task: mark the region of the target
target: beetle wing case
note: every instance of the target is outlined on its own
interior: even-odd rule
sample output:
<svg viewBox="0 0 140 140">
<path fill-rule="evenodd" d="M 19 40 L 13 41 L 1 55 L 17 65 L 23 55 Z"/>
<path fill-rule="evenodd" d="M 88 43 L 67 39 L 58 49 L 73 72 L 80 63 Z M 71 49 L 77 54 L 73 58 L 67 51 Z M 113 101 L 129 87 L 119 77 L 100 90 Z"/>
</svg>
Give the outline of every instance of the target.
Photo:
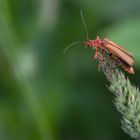
<svg viewBox="0 0 140 140">
<path fill-rule="evenodd" d="M 115 55 L 124 61 L 131 66 L 134 64 L 134 59 L 133 55 L 123 48 L 119 46 L 110 40 L 106 38 L 102 40 L 102 45 L 104 48 L 105 49 L 106 49 L 111 53 Z"/>
</svg>

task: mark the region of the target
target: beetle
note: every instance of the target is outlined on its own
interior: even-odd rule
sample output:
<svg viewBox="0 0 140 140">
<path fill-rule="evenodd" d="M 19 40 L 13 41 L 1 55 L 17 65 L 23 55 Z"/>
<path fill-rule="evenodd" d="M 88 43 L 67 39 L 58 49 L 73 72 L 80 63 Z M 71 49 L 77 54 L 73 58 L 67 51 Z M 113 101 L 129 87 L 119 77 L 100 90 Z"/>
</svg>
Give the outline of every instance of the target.
<svg viewBox="0 0 140 140">
<path fill-rule="evenodd" d="M 83 16 L 82 11 L 81 12 L 81 17 L 85 28 L 86 34 L 87 39 L 85 43 L 86 47 L 90 47 L 94 49 L 95 49 L 96 53 L 95 51 L 94 59 L 97 59 L 98 58 L 99 50 L 101 50 L 102 51 L 101 56 L 102 59 L 99 64 L 98 68 L 100 67 L 102 62 L 104 59 L 104 53 L 107 53 L 109 57 L 110 55 L 110 54 L 116 57 L 113 58 L 114 63 L 115 63 L 120 66 L 126 71 L 129 73 L 134 74 L 134 70 L 132 66 L 133 66 L 134 62 L 134 58 L 132 54 L 122 47 L 118 45 L 109 39 L 108 38 L 100 39 L 98 35 L 96 38 L 97 39 L 91 40 L 89 39 L 88 30 L 85 20 Z M 113 57 L 108 58 L 111 60 L 112 58 Z"/>
<path fill-rule="evenodd" d="M 86 37 L 87 37 L 86 41 L 81 41 L 75 42 L 71 44 L 64 49 L 63 54 L 71 47 L 77 44 L 81 43 L 85 43 L 85 45 L 88 49 L 89 48 L 95 49 L 96 53 L 95 51 L 94 59 L 97 59 L 100 52 L 100 59 L 98 67 L 98 71 L 102 65 L 102 63 L 104 60 L 107 61 L 109 60 L 113 63 L 119 66 L 120 66 L 126 71 L 131 74 L 134 74 L 134 70 L 132 66 L 133 66 L 134 62 L 134 58 L 132 54 L 122 47 L 118 45 L 109 39 L 108 38 L 100 39 L 98 35 L 96 38 L 97 39 L 91 40 L 89 38 L 88 31 L 86 23 L 82 13 L 82 10 L 81 12 L 81 16 L 85 29 L 86 33 Z M 105 58 L 104 54 L 106 54 L 108 56 L 108 60 Z"/>
<path fill-rule="evenodd" d="M 88 40 L 85 42 L 86 46 L 87 47 L 91 47 L 91 48 L 96 50 L 94 57 L 94 59 L 97 59 L 98 58 L 99 50 L 100 48 L 102 51 L 103 52 L 100 54 L 103 60 L 105 51 L 108 55 L 110 60 L 115 61 L 113 62 L 120 66 L 126 71 L 129 73 L 134 74 L 134 70 L 132 66 L 133 66 L 134 62 L 134 58 L 133 55 L 122 47 L 118 45 L 109 39 L 108 38 L 102 39 L 101 39 L 97 36 L 95 40 Z M 100 63 L 102 63 L 102 59 L 101 61 Z M 99 64 L 100 67 L 101 64 Z M 113 58 L 112 56 L 113 54 Z"/>
</svg>

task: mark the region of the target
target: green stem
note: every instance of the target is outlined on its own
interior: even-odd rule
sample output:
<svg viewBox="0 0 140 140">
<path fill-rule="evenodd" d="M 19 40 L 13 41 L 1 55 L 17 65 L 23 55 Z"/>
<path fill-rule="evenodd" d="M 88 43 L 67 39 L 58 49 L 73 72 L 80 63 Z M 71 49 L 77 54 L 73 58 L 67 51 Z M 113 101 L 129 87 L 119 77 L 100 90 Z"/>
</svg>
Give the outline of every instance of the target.
<svg viewBox="0 0 140 140">
<path fill-rule="evenodd" d="M 122 115 L 122 129 L 133 138 L 140 140 L 140 120 L 140 93 L 139 89 L 132 85 L 128 78 L 125 78 L 124 74 L 122 72 L 116 71 L 113 75 L 110 81 L 110 84 L 109 89 L 115 96 L 114 100 L 116 101 L 114 102 L 117 109 Z"/>
</svg>

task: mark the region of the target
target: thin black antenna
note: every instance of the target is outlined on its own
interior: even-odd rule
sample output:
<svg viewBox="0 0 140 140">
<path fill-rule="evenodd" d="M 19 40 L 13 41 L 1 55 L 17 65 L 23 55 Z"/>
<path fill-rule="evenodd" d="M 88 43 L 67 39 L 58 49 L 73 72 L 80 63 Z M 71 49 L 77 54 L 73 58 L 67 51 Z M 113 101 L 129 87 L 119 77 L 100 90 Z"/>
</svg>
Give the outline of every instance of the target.
<svg viewBox="0 0 140 140">
<path fill-rule="evenodd" d="M 87 26 L 84 18 L 82 10 L 80 11 L 82 22 L 83 20 L 84 28 L 85 26 L 86 36 L 87 40 L 89 40 L 89 35 Z"/>
<path fill-rule="evenodd" d="M 69 45 L 64 49 L 63 54 L 65 54 L 67 50 L 73 46 L 81 43 L 86 43 L 83 41 L 76 41 L 78 42 L 74 42 Z"/>
</svg>

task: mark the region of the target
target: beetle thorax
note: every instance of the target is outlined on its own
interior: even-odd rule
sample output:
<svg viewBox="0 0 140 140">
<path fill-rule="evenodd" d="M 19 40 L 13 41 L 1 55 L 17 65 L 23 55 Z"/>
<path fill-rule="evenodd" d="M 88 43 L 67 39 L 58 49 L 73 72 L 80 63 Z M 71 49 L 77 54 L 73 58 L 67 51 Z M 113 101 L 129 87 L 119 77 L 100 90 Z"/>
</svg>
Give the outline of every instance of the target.
<svg viewBox="0 0 140 140">
<path fill-rule="evenodd" d="M 102 42 L 102 40 L 98 37 L 94 40 L 92 40 L 92 42 L 93 46 L 97 48 L 101 46 Z"/>
</svg>

